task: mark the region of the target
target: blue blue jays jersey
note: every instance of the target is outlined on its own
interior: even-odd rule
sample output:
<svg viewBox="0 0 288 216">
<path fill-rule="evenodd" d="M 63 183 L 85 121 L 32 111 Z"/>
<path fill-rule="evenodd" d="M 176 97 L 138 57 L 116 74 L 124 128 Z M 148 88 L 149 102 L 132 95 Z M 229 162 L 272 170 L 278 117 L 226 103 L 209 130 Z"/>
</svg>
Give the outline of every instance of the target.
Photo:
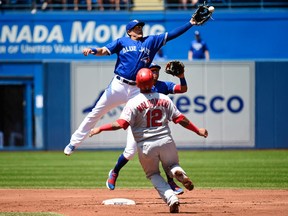
<svg viewBox="0 0 288 216">
<path fill-rule="evenodd" d="M 154 86 L 152 88 L 152 92 L 156 92 L 161 93 L 166 95 L 170 94 L 174 94 L 174 88 L 176 84 L 175 83 L 166 81 L 167 82 L 161 81 L 158 80 Z"/>
<path fill-rule="evenodd" d="M 193 40 L 190 45 L 190 49 L 189 50 L 193 52 L 193 59 L 205 59 L 205 51 L 208 50 L 207 44 L 202 40 L 196 41 L 198 40 Z"/>
<path fill-rule="evenodd" d="M 123 37 L 111 42 L 105 46 L 110 55 L 117 54 L 117 60 L 115 66 L 114 73 L 120 76 L 130 80 L 136 80 L 136 75 L 140 68 L 148 68 L 153 60 L 155 55 L 162 46 L 166 44 L 167 33 L 156 35 L 152 35 L 144 37 L 140 40 L 133 40 L 128 37 Z"/>
</svg>

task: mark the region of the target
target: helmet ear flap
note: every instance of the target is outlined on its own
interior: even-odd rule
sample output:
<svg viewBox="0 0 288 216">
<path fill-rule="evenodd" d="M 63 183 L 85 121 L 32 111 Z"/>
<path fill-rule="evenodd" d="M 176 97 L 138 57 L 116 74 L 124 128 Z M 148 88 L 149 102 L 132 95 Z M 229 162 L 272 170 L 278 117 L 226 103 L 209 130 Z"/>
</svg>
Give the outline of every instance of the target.
<svg viewBox="0 0 288 216">
<path fill-rule="evenodd" d="M 136 81 L 137 87 L 144 91 L 151 90 L 153 86 L 154 83 L 153 78 L 153 74 L 151 70 L 147 68 L 143 68 L 139 70 L 136 77 Z"/>
</svg>

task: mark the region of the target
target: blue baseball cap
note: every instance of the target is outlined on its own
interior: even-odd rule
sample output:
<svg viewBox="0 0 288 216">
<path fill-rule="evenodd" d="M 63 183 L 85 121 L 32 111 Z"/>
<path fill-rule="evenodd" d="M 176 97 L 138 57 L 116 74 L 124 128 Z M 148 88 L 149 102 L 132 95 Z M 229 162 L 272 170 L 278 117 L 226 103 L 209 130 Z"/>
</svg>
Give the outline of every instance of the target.
<svg viewBox="0 0 288 216">
<path fill-rule="evenodd" d="M 161 66 L 155 63 L 151 63 L 149 67 L 149 69 L 153 68 L 157 67 L 155 68 L 161 69 Z"/>
<path fill-rule="evenodd" d="M 133 28 L 137 25 L 143 26 L 146 24 L 144 22 L 136 20 L 133 20 L 129 22 L 126 26 L 126 32 L 132 29 Z"/>
</svg>

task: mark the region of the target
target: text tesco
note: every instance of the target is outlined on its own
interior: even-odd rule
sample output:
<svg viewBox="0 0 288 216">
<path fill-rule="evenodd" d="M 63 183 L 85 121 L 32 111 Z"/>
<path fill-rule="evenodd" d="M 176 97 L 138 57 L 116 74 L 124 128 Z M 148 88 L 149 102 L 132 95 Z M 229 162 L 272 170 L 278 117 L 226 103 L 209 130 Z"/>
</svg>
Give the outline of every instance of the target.
<svg viewBox="0 0 288 216">
<path fill-rule="evenodd" d="M 244 108 L 244 103 L 243 99 L 239 96 L 235 95 L 225 98 L 224 96 L 220 95 L 216 95 L 209 99 L 202 95 L 198 95 L 200 96 L 196 96 L 191 100 L 189 97 L 185 96 L 180 96 L 176 98 L 174 97 L 176 96 L 170 96 L 171 99 L 175 104 L 179 110 L 179 111 L 183 113 L 187 113 L 193 111 L 193 112 L 198 113 L 203 113 L 209 111 L 209 110 L 215 113 L 221 113 L 229 111 L 230 113 L 234 113 L 235 114 L 241 112 Z M 192 106 L 192 110 L 191 109 Z"/>
</svg>

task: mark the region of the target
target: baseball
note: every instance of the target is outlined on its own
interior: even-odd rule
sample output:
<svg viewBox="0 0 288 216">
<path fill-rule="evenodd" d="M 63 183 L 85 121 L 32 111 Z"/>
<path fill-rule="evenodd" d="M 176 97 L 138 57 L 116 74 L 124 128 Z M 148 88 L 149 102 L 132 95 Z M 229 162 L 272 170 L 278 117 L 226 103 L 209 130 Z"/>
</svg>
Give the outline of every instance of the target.
<svg viewBox="0 0 288 216">
<path fill-rule="evenodd" d="M 212 6 L 211 5 L 208 9 L 211 13 L 214 12 L 215 8 Z"/>
</svg>

